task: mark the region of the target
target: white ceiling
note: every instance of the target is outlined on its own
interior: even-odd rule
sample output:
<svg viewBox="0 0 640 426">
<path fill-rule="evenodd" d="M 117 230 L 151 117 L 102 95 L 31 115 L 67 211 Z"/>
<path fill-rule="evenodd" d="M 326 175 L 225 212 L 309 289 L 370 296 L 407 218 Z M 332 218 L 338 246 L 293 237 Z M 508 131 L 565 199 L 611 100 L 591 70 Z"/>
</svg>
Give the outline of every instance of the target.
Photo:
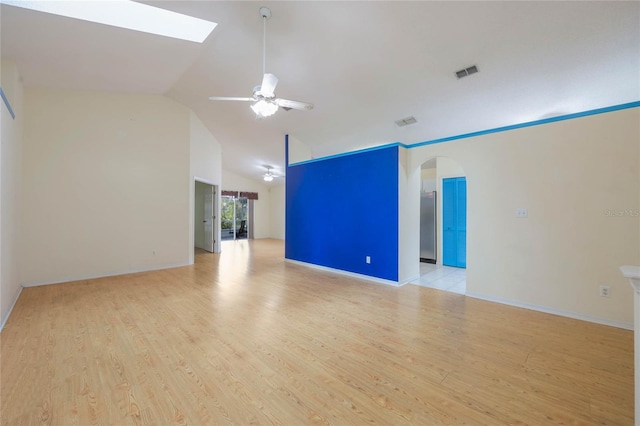
<svg viewBox="0 0 640 426">
<path fill-rule="evenodd" d="M 640 2 L 524 2 L 395 2 L 278 2 L 159 1 L 146 3 L 219 23 L 203 45 L 29 11 L 5 5 L 1 5 L 2 58 L 17 62 L 26 86 L 164 94 L 192 108 L 223 146 L 223 168 L 258 180 L 268 164 L 282 175 L 284 164 L 284 137 L 287 133 L 312 146 L 315 157 L 393 142 L 413 143 L 640 100 Z M 277 97 L 313 102 L 314 111 L 281 111 L 268 119 L 256 120 L 247 103 L 208 101 L 209 96 L 249 96 L 262 79 L 262 25 L 258 10 L 262 5 L 271 8 L 273 16 L 267 23 L 267 71 L 279 76 Z M 481 72 L 459 80 L 453 72 L 476 64 Z M 419 122 L 399 129 L 393 121 L 413 115 Z"/>
</svg>

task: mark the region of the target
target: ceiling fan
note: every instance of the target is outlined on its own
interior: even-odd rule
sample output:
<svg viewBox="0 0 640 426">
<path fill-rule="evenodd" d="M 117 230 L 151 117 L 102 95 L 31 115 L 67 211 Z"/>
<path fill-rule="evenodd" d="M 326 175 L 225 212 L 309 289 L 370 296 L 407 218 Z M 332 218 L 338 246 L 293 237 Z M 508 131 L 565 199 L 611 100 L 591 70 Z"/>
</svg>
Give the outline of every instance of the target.
<svg viewBox="0 0 640 426">
<path fill-rule="evenodd" d="M 269 166 L 265 166 L 267 170 L 264 175 L 263 177 L 264 181 L 269 182 L 273 181 L 275 177 L 278 177 L 271 171 L 273 167 Z"/>
<path fill-rule="evenodd" d="M 313 109 L 313 104 L 309 103 L 285 99 L 277 98 L 274 92 L 279 80 L 275 75 L 266 72 L 266 21 L 271 15 L 271 10 L 263 6 L 259 11 L 263 21 L 263 75 L 262 84 L 253 88 L 253 97 L 210 97 L 209 100 L 238 101 L 253 102 L 252 109 L 256 114 L 259 119 L 273 115 L 281 107 L 286 110 L 294 109 L 301 110 L 309 110 Z"/>
</svg>

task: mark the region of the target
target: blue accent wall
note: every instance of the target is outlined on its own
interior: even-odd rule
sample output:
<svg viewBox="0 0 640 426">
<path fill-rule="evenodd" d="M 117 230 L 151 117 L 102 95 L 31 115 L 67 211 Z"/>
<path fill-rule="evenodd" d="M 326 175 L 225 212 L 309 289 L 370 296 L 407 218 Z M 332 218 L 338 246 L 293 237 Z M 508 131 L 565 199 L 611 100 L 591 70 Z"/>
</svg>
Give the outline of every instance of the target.
<svg viewBox="0 0 640 426">
<path fill-rule="evenodd" d="M 394 281 L 398 279 L 398 146 L 385 148 L 288 166 L 286 176 L 286 219 L 285 258 Z M 371 264 L 365 262 L 366 256 L 370 256 Z"/>
</svg>

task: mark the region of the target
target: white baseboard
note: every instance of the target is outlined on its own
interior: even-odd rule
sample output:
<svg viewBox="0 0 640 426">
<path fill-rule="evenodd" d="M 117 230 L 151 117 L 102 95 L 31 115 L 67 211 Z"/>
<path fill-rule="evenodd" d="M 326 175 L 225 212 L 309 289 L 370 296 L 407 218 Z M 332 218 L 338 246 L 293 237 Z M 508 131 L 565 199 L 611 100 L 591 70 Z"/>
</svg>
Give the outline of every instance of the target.
<svg viewBox="0 0 640 426">
<path fill-rule="evenodd" d="M 2 320 L 0 324 L 0 330 L 1 332 L 6 323 L 9 318 L 12 311 L 22 291 L 23 287 L 21 286 L 17 294 L 14 298 L 10 306 L 9 310 Z"/>
<path fill-rule="evenodd" d="M 419 281 L 420 277 L 420 275 L 416 275 L 414 276 L 409 278 L 401 281 L 399 283 L 400 286 L 416 281 Z"/>
<path fill-rule="evenodd" d="M 305 262 L 289 259 L 285 258 L 285 261 L 291 263 L 323 271 L 337 274 L 353 278 L 367 281 L 379 284 L 390 285 L 396 287 L 406 284 L 406 282 L 400 283 L 395 281 L 383 279 L 362 274 L 355 273 L 338 269 L 323 266 Z"/>
<path fill-rule="evenodd" d="M 466 295 L 467 296 L 488 301 L 522 308 L 546 313 L 585 321 L 610 326 L 630 330 L 634 330 L 634 325 L 631 323 L 627 323 L 600 318 L 587 315 L 540 306 L 510 300 L 476 293 L 467 292 Z"/>
<path fill-rule="evenodd" d="M 175 268 L 189 265 L 189 263 L 176 263 L 178 264 L 173 264 L 157 266 L 132 270 L 118 271 L 104 273 L 83 275 L 79 276 L 73 276 L 62 279 L 51 281 L 28 282 L 21 285 L 24 287 L 32 287 L 65 283 L 70 282 L 86 280 L 109 277 L 132 274 L 151 271 Z"/>
</svg>

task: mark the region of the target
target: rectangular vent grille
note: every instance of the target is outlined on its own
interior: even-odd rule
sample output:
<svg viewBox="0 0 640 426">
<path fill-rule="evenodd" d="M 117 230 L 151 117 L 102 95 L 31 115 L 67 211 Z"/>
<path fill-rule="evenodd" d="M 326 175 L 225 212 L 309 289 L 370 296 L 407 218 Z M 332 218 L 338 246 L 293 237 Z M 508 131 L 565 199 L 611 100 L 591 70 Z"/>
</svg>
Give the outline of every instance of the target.
<svg viewBox="0 0 640 426">
<path fill-rule="evenodd" d="M 413 117 L 408 117 L 403 119 L 395 121 L 395 124 L 400 127 L 417 123 L 417 120 Z"/>
<path fill-rule="evenodd" d="M 458 79 L 465 77 L 469 75 L 477 73 L 479 71 L 476 65 L 472 66 L 455 72 L 456 75 Z"/>
</svg>

